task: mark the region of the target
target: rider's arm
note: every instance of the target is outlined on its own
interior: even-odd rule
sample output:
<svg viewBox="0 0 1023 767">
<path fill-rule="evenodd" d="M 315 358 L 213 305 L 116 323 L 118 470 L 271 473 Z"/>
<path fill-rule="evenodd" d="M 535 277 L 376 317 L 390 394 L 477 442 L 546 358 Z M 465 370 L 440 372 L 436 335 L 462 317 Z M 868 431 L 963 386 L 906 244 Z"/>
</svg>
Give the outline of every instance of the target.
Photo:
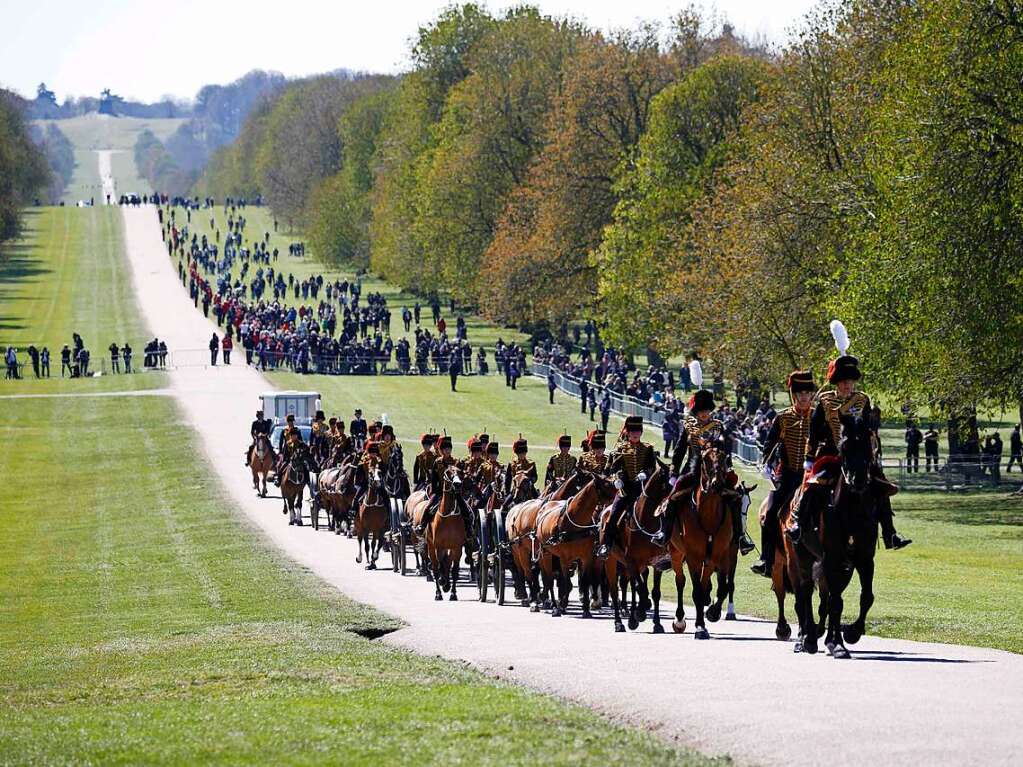
<svg viewBox="0 0 1023 767">
<path fill-rule="evenodd" d="M 683 426 L 680 430 L 680 434 L 677 442 L 674 448 L 672 456 L 672 476 L 678 476 L 688 451 L 688 434 Z"/>
<path fill-rule="evenodd" d="M 807 444 L 806 458 L 807 462 L 812 462 L 817 455 L 818 449 L 823 445 L 828 445 L 833 441 L 830 424 L 828 423 L 823 403 L 818 402 L 814 408 L 810 422 Z"/>
<path fill-rule="evenodd" d="M 770 456 L 772 452 L 781 440 L 781 417 L 779 413 L 774 419 L 766 437 L 762 449 L 763 456 Z M 793 467 L 794 470 L 799 467 Z"/>
</svg>

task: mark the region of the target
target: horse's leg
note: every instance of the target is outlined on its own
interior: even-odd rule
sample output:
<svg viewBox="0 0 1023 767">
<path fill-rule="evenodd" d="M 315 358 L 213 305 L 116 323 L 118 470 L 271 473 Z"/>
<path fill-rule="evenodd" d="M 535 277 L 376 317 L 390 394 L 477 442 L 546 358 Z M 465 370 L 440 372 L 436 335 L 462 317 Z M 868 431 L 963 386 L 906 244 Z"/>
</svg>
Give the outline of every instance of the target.
<svg viewBox="0 0 1023 767">
<path fill-rule="evenodd" d="M 301 486 L 297 496 L 296 517 L 296 526 L 303 526 L 302 513 L 302 508 L 304 493 L 304 486 Z"/>
<path fill-rule="evenodd" d="M 661 569 L 654 567 L 653 580 L 652 600 L 653 606 L 653 628 L 652 630 L 654 634 L 661 634 L 665 632 L 660 620 L 660 611 L 661 587 L 662 573 Z"/>
<path fill-rule="evenodd" d="M 439 552 L 435 546 L 427 545 L 427 551 L 429 562 L 429 566 L 433 574 L 433 578 L 435 585 L 435 600 L 439 601 L 443 600 L 441 589 L 442 576 L 440 570 L 442 564 L 442 560 Z"/>
<path fill-rule="evenodd" d="M 727 608 L 725 616 L 725 620 L 733 621 L 737 619 L 734 604 L 735 576 L 738 560 L 738 556 L 731 556 L 731 565 L 727 572 L 727 588 L 726 592 L 727 600 Z"/>
<path fill-rule="evenodd" d="M 589 561 L 581 561 L 579 567 L 578 573 L 580 594 L 580 600 L 582 611 L 582 618 L 591 618 L 591 603 L 590 601 L 592 576 L 590 572 L 591 564 Z"/>
<path fill-rule="evenodd" d="M 457 592 L 457 583 L 459 575 L 460 561 L 463 553 L 462 546 L 457 546 L 453 551 L 451 555 L 451 592 L 449 598 L 450 601 L 458 601 Z"/>
<path fill-rule="evenodd" d="M 829 653 L 836 659 L 846 659 L 850 657 L 841 636 L 841 618 L 844 607 L 843 593 L 850 579 L 851 574 L 845 573 L 842 565 L 843 559 L 826 554 L 824 559 L 825 567 L 825 576 L 829 585 L 828 612 L 828 621 L 825 645 Z"/>
<path fill-rule="evenodd" d="M 611 603 L 613 608 L 614 631 L 618 633 L 624 632 L 625 628 L 621 620 L 621 605 L 619 592 L 616 585 L 609 590 Z M 607 559 L 605 567 L 608 582 L 612 584 L 617 584 L 618 578 L 618 563 L 613 555 Z"/>
<path fill-rule="evenodd" d="M 357 550 L 356 563 L 362 563 L 363 539 L 363 535 L 360 529 L 357 539 Z"/>
<path fill-rule="evenodd" d="M 672 624 L 673 631 L 676 633 L 684 633 L 686 626 L 685 614 L 683 600 L 686 582 L 684 569 L 686 564 L 682 561 L 679 561 L 678 565 L 673 567 L 675 575 L 675 580 L 677 596 L 677 604 L 675 618 Z"/>
<path fill-rule="evenodd" d="M 842 627 L 842 635 L 847 644 L 856 644 L 865 632 L 865 620 L 868 612 L 874 602 L 874 595 L 872 587 L 874 572 L 874 564 L 873 551 L 865 555 L 861 553 L 857 558 L 856 568 L 861 588 L 860 597 L 860 610 L 857 618 L 853 623 Z"/>
<path fill-rule="evenodd" d="M 649 576 L 649 568 L 643 568 L 638 574 L 639 595 L 638 616 L 638 621 L 643 622 L 646 618 L 646 614 L 652 606 L 650 598 L 650 592 L 648 580 Z"/>
<path fill-rule="evenodd" d="M 629 566 L 627 581 L 629 592 L 629 617 L 627 625 L 630 630 L 637 630 L 639 623 L 638 614 L 637 599 L 640 586 L 640 574 L 632 572 L 632 568 Z"/>
<path fill-rule="evenodd" d="M 704 621 L 704 612 L 707 601 L 707 595 L 709 591 L 709 572 L 705 582 L 702 570 L 706 570 L 701 561 L 699 571 L 694 563 L 687 562 L 690 572 L 690 577 L 692 581 L 692 591 L 694 604 L 696 612 L 696 620 L 694 636 L 697 639 L 709 639 L 709 634 Z"/>
<path fill-rule="evenodd" d="M 772 588 L 776 597 L 778 608 L 778 616 L 776 626 L 776 638 L 783 641 L 787 641 L 791 636 L 791 628 L 788 623 L 785 616 L 785 590 L 784 579 L 782 575 L 780 567 L 774 567 L 772 574 Z"/>
</svg>

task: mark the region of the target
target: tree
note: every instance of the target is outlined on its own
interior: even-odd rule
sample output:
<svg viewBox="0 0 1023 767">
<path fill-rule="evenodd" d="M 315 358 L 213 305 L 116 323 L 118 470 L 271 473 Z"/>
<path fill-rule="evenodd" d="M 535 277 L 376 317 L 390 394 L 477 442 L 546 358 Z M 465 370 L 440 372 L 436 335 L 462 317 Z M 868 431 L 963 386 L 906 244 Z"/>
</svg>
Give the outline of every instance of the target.
<svg viewBox="0 0 1023 767">
<path fill-rule="evenodd" d="M 44 155 L 31 141 L 26 124 L 19 109 L 17 95 L 0 88 L 0 244 L 20 234 L 21 210 L 48 184 L 49 172 Z"/>
</svg>

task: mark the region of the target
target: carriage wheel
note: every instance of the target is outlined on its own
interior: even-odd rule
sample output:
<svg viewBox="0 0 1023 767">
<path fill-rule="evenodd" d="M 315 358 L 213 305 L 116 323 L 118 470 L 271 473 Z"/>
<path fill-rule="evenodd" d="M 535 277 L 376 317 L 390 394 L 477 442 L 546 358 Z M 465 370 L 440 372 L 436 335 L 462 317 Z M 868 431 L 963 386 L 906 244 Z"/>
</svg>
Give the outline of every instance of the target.
<svg viewBox="0 0 1023 767">
<path fill-rule="evenodd" d="M 405 576 L 407 572 L 407 556 L 406 547 L 408 544 L 408 535 L 404 526 L 399 526 L 397 546 L 398 567 L 400 575 Z"/>
<path fill-rule="evenodd" d="M 504 560 L 504 548 L 502 544 L 503 513 L 499 509 L 495 514 L 495 523 L 493 527 L 493 577 L 495 593 L 495 600 L 498 605 L 505 604 L 506 570 Z"/>
<path fill-rule="evenodd" d="M 489 566 L 487 560 L 490 550 L 490 531 L 485 510 L 479 510 L 480 526 L 479 545 L 477 565 L 477 582 L 480 602 L 486 602 L 489 578 Z"/>
<path fill-rule="evenodd" d="M 398 572 L 399 566 L 398 550 L 400 543 L 398 518 L 397 509 L 397 500 L 392 498 L 390 501 L 390 521 L 389 546 L 392 562 L 392 572 Z"/>
</svg>

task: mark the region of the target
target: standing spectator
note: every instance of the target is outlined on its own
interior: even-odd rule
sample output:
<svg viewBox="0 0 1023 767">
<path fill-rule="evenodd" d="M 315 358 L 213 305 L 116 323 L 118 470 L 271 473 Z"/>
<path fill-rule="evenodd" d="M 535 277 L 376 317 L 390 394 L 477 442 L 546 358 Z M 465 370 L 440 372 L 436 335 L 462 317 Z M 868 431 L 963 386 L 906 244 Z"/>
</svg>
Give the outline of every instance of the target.
<svg viewBox="0 0 1023 767">
<path fill-rule="evenodd" d="M 41 352 L 40 358 L 41 360 L 42 373 L 43 377 L 49 378 L 51 376 L 50 363 L 50 352 L 48 348 L 44 346 Z"/>
<path fill-rule="evenodd" d="M 222 342 L 222 352 L 224 364 L 229 366 L 230 362 L 230 355 L 233 348 L 233 340 L 229 334 L 223 337 Z"/>
<path fill-rule="evenodd" d="M 674 418 L 670 415 L 665 417 L 662 426 L 662 434 L 665 445 L 663 456 L 668 456 L 672 455 L 672 449 L 679 437 L 677 424 Z"/>
<path fill-rule="evenodd" d="M 446 330 L 446 322 L 443 317 L 440 317 L 436 323 L 437 330 L 440 335 L 444 335 Z"/>
<path fill-rule="evenodd" d="M 109 348 L 111 364 L 111 373 L 120 373 L 120 350 L 116 342 L 112 342 Z"/>
<path fill-rule="evenodd" d="M 588 395 L 589 383 L 585 377 L 581 377 L 580 382 L 580 393 L 581 411 L 585 416 L 588 402 Z M 577 325 L 575 329 L 576 334 L 580 333 Z"/>
<path fill-rule="evenodd" d="M 701 362 L 697 353 L 693 352 L 690 356 L 688 367 L 690 383 L 693 388 L 700 389 L 703 387 L 703 374 Z"/>
<path fill-rule="evenodd" d="M 515 390 L 517 385 L 517 381 L 520 375 L 518 359 L 512 358 L 507 360 L 506 361 L 506 374 L 512 390 Z"/>
<path fill-rule="evenodd" d="M 61 350 L 61 360 L 62 364 L 61 371 L 61 376 L 63 379 L 66 368 L 69 377 L 73 377 L 74 373 L 71 363 L 71 351 L 68 345 L 66 343 Z"/>
<path fill-rule="evenodd" d="M 589 417 L 591 422 L 594 421 L 597 402 L 595 390 L 593 387 L 590 387 L 588 393 L 588 398 Z"/>
<path fill-rule="evenodd" d="M 31 360 L 34 374 L 37 379 L 40 378 L 40 357 L 38 349 L 34 345 L 30 345 L 27 349 L 27 352 Z"/>
<path fill-rule="evenodd" d="M 601 430 L 605 432 L 607 431 L 609 416 L 611 408 L 611 399 L 609 391 L 605 389 L 602 396 L 599 407 L 601 415 Z"/>
<path fill-rule="evenodd" d="M 157 356 L 159 361 L 159 365 L 162 369 L 166 367 L 166 358 L 168 353 L 168 349 L 165 341 L 158 341 L 156 344 Z"/>
<path fill-rule="evenodd" d="M 89 370 L 90 356 L 91 356 L 89 352 L 86 348 L 82 348 L 79 352 L 78 356 L 79 374 L 84 377 L 89 375 L 88 368 Z"/>
<path fill-rule="evenodd" d="M 932 460 L 933 462 L 934 471 L 938 471 L 938 458 L 939 434 L 932 423 L 930 427 L 924 435 L 924 443 L 926 471 L 929 473 L 932 469 Z"/>
<path fill-rule="evenodd" d="M 448 366 L 448 370 L 450 379 L 451 391 L 455 393 L 456 387 L 457 379 L 461 371 L 461 354 L 458 346 L 452 348 Z"/>
<path fill-rule="evenodd" d="M 422 308 L 420 302 L 416 301 L 414 305 L 413 315 L 416 326 L 420 325 L 421 319 L 421 310 Z"/>
<path fill-rule="evenodd" d="M 220 343 L 217 335 L 214 331 L 208 345 L 209 350 L 210 350 L 211 366 L 216 366 Z"/>
<path fill-rule="evenodd" d="M 547 383 L 549 394 L 549 402 L 552 406 L 554 403 L 554 393 L 557 387 L 554 370 L 553 367 L 549 368 Z"/>
<path fill-rule="evenodd" d="M 124 373 L 129 374 L 133 372 L 131 367 L 133 351 L 130 345 L 126 342 L 122 349 L 122 356 L 124 363 Z"/>
<path fill-rule="evenodd" d="M 1014 463 L 1023 471 L 1023 439 L 1021 439 L 1021 427 L 1018 423 L 1014 427 L 1010 437 L 1010 458 L 1006 468 L 1006 473 L 1009 474 Z"/>
<path fill-rule="evenodd" d="M 907 472 L 912 473 L 914 472 L 919 473 L 919 468 L 920 446 L 923 440 L 924 436 L 914 422 L 908 420 L 904 438 L 906 445 L 906 454 Z"/>
<path fill-rule="evenodd" d="M 988 464 L 988 471 L 993 483 L 1000 483 L 1000 474 L 1001 468 L 1000 463 L 1003 453 L 1003 443 L 999 433 L 996 432 L 987 438 L 985 445 L 984 451 Z"/>
<path fill-rule="evenodd" d="M 688 394 L 692 387 L 692 381 L 690 373 L 689 363 L 691 359 L 690 355 L 686 355 L 687 363 L 680 368 L 680 379 L 683 391 Z"/>
<path fill-rule="evenodd" d="M 410 332 L 411 325 L 412 319 L 412 314 L 407 306 L 402 306 L 402 316 L 404 328 L 406 333 Z"/>
<path fill-rule="evenodd" d="M 5 357 L 6 367 L 6 379 L 19 379 L 17 356 L 15 348 L 11 346 L 7 346 Z"/>
</svg>

